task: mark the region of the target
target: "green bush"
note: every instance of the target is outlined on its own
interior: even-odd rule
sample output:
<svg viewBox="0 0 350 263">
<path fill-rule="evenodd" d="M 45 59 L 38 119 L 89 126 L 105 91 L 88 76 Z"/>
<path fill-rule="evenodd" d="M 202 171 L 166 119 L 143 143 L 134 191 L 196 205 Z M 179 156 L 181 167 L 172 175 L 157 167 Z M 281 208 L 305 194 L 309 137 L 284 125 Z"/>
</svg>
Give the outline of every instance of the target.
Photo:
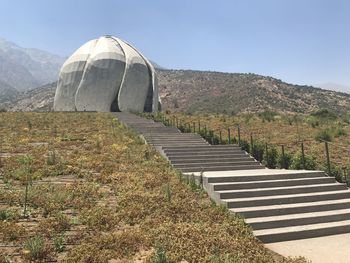
<svg viewBox="0 0 350 263">
<path fill-rule="evenodd" d="M 243 150 L 247 152 L 250 152 L 250 144 L 245 140 L 241 140 L 240 145 L 240 146 L 242 149 Z"/>
<path fill-rule="evenodd" d="M 312 116 L 322 119 L 336 119 L 337 117 L 337 115 L 331 111 L 327 109 L 321 109 L 315 112 L 311 113 L 311 117 Z"/>
<path fill-rule="evenodd" d="M 27 255 L 30 260 L 37 260 L 42 259 L 44 258 L 46 253 L 45 249 L 45 245 L 44 240 L 41 236 L 36 236 L 27 240 L 24 245 L 24 249 L 28 251 L 28 253 Z"/>
<path fill-rule="evenodd" d="M 265 148 L 263 144 L 259 143 L 257 143 L 257 142 L 253 144 L 252 155 L 257 161 L 262 162 L 264 157 L 264 148 Z"/>
<path fill-rule="evenodd" d="M 316 168 L 316 162 L 314 157 L 313 156 L 305 155 L 304 159 L 305 167 L 303 167 L 302 155 L 300 154 L 298 154 L 293 157 L 290 167 L 292 169 L 299 170 L 303 169 L 308 170 L 315 170 Z"/>
<path fill-rule="evenodd" d="M 292 161 L 292 155 L 287 153 L 285 153 L 283 157 L 282 154 L 278 155 L 277 162 L 279 168 L 284 169 L 289 169 L 290 166 Z"/>
<path fill-rule="evenodd" d="M 259 117 L 261 117 L 263 121 L 267 121 L 269 122 L 274 121 L 274 119 L 277 114 L 276 112 L 270 111 L 266 111 L 259 113 Z"/>
<path fill-rule="evenodd" d="M 333 133 L 335 138 L 343 136 L 346 136 L 347 134 L 346 130 L 345 129 L 341 127 L 336 127 L 338 128 L 335 128 Z"/>
<path fill-rule="evenodd" d="M 275 147 L 271 147 L 273 148 L 268 149 L 264 156 L 264 163 L 268 168 L 275 169 L 277 166 L 278 153 Z"/>
<path fill-rule="evenodd" d="M 56 252 L 63 252 L 65 248 L 64 240 L 64 236 L 61 232 L 61 234 L 58 234 L 54 236 L 53 241 L 54 248 Z"/>
<path fill-rule="evenodd" d="M 315 136 L 315 140 L 320 141 L 331 141 L 332 139 L 332 137 L 330 132 L 327 128 L 326 130 L 322 130 L 318 131 L 316 135 Z"/>
<path fill-rule="evenodd" d="M 167 259 L 166 254 L 164 250 L 165 249 L 163 249 L 159 247 L 157 247 L 153 255 L 150 260 L 151 263 L 167 263 L 171 262 Z"/>
</svg>

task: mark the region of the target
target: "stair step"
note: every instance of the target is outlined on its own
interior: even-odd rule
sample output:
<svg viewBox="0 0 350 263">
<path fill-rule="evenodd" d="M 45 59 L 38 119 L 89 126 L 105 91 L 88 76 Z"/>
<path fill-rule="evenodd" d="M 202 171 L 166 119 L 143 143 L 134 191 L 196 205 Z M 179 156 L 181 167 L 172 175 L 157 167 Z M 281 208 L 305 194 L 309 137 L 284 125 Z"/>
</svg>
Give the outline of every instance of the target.
<svg viewBox="0 0 350 263">
<path fill-rule="evenodd" d="M 242 174 L 235 172 L 231 175 L 228 173 L 224 176 L 220 176 L 220 173 L 217 173 L 217 176 L 211 176 L 207 174 L 208 179 L 208 183 L 234 182 L 243 182 L 262 181 L 281 180 L 285 179 L 308 178 L 316 177 L 325 176 L 324 172 L 320 171 L 303 171 L 283 172 L 275 170 L 266 169 L 259 174 L 254 170 L 250 175 L 249 172 Z"/>
<path fill-rule="evenodd" d="M 328 184 L 317 184 L 306 186 L 301 185 L 295 186 L 281 187 L 263 188 L 236 190 L 227 190 L 217 191 L 221 199 L 238 198 L 245 198 L 258 197 L 269 196 L 269 197 L 286 195 L 297 194 L 310 193 L 327 192 L 341 190 L 347 190 L 346 184 L 334 183 L 336 182 Z"/>
<path fill-rule="evenodd" d="M 214 162 L 198 163 L 194 163 L 176 164 L 172 163 L 175 168 L 179 168 L 179 169 L 183 168 L 200 167 L 211 167 L 213 166 L 218 167 L 231 165 L 234 166 L 253 165 L 261 165 L 254 160 L 250 160 L 248 159 L 246 160 L 238 161 L 234 162 L 230 161 L 226 162 Z"/>
<path fill-rule="evenodd" d="M 163 151 L 166 153 L 172 154 L 181 153 L 179 154 L 186 153 L 219 153 L 217 154 L 224 153 L 229 153 L 227 154 L 234 153 L 240 153 L 243 151 L 236 149 L 238 150 L 231 149 L 223 151 L 221 150 L 212 149 L 208 148 L 199 150 L 190 150 L 192 149 L 184 150 L 168 150 L 163 148 Z M 204 143 L 203 146 L 205 146 Z"/>
<path fill-rule="evenodd" d="M 202 158 L 194 159 L 189 157 L 187 158 L 171 158 L 171 163 L 174 164 L 185 164 L 198 163 L 198 164 L 210 162 L 215 162 L 219 161 L 226 162 L 233 162 L 249 160 L 254 161 L 254 160 L 252 157 L 248 156 L 241 156 L 243 157 L 231 158 Z"/>
<path fill-rule="evenodd" d="M 212 154 L 207 154 L 203 155 L 201 154 L 197 155 L 189 154 L 167 154 L 167 157 L 171 159 L 171 160 L 190 159 L 198 159 L 209 158 L 214 160 L 218 159 L 231 158 L 247 158 L 251 157 L 243 152 L 239 153 L 231 154 L 222 154 L 218 155 Z"/>
<path fill-rule="evenodd" d="M 178 169 L 180 170 L 184 173 L 191 173 L 205 171 L 224 171 L 241 170 L 260 169 L 265 169 L 265 167 L 261 165 L 257 164 L 258 165 L 253 165 L 233 166 L 225 166 L 215 167 L 217 166 L 203 168 L 201 167 L 184 168 Z"/>
<path fill-rule="evenodd" d="M 163 150 L 198 150 L 215 149 L 226 150 L 230 149 L 239 150 L 241 151 L 241 148 L 237 146 L 229 145 L 228 146 L 222 145 L 202 145 L 204 146 L 192 147 L 175 146 L 169 147 L 163 147 Z"/>
<path fill-rule="evenodd" d="M 260 230 L 253 231 L 254 233 L 261 241 L 265 243 L 280 242 L 284 241 L 293 240 L 303 239 L 317 237 L 339 234 L 348 233 L 350 232 L 350 220 L 343 220 L 341 221 L 333 222 L 316 224 L 297 226 L 270 229 Z"/>
<path fill-rule="evenodd" d="M 320 223 L 333 222 L 345 220 L 350 220 L 350 209 L 340 209 L 342 210 L 337 210 L 314 212 L 303 213 L 297 214 L 293 214 L 277 216 L 266 217 L 254 218 L 246 219 L 245 221 L 252 226 L 254 230 L 259 230 L 266 229 L 277 228 L 310 224 L 316 224 Z"/>
<path fill-rule="evenodd" d="M 246 218 L 252 218 L 274 216 L 287 215 L 294 214 L 312 212 L 328 211 L 332 210 L 345 209 L 350 208 L 350 198 L 346 198 L 342 199 L 325 200 L 306 203 L 284 204 L 256 206 L 249 207 L 235 208 L 229 209 L 235 213 L 239 213 Z"/>
<path fill-rule="evenodd" d="M 219 183 L 215 183 L 211 184 L 213 187 L 214 191 L 227 190 L 251 189 L 262 188 L 280 187 L 289 186 L 305 185 L 320 184 L 334 183 L 335 179 L 332 177 L 326 177 L 325 176 L 321 177 L 303 178 L 277 180 L 254 181 L 248 182 L 239 182 Z"/>
<path fill-rule="evenodd" d="M 184 156 L 202 156 L 200 157 L 207 156 L 231 156 L 244 155 L 248 155 L 243 151 L 237 151 L 233 152 L 229 151 L 224 152 L 220 151 L 209 151 L 205 152 L 182 152 L 184 153 L 178 152 L 166 152 L 166 155 L 170 157 L 171 156 L 179 157 Z"/>
<path fill-rule="evenodd" d="M 286 195 L 274 196 L 269 196 L 246 198 L 240 198 L 222 200 L 227 204 L 228 208 L 248 207 L 259 206 L 274 205 L 281 204 L 304 203 L 318 201 L 327 200 L 331 200 L 343 198 L 350 198 L 350 191 L 346 190 L 342 190 L 325 192 L 307 193 Z"/>
</svg>

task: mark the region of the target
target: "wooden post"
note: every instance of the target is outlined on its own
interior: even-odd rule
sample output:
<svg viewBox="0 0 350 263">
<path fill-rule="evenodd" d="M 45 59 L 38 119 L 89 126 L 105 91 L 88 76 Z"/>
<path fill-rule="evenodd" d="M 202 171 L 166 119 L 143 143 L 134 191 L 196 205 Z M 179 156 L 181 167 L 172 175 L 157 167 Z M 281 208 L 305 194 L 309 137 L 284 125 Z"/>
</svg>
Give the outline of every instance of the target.
<svg viewBox="0 0 350 263">
<path fill-rule="evenodd" d="M 219 134 L 220 140 L 220 144 L 222 144 L 222 131 L 220 129 Z"/>
<path fill-rule="evenodd" d="M 240 131 L 240 127 L 238 124 L 237 128 L 238 134 L 238 145 L 241 146 L 241 136 Z"/>
<path fill-rule="evenodd" d="M 286 164 L 285 153 L 284 149 L 284 145 L 281 146 L 282 150 L 281 148 L 282 152 L 282 168 L 287 169 Z"/>
<path fill-rule="evenodd" d="M 196 132 L 196 124 L 197 123 L 193 122 L 193 131 Z"/>
<path fill-rule="evenodd" d="M 304 145 L 302 141 L 301 145 L 302 157 L 302 166 L 304 170 L 305 168 L 305 160 Z"/>
<path fill-rule="evenodd" d="M 228 144 L 231 144 L 231 132 L 229 127 L 228 130 Z"/>
<path fill-rule="evenodd" d="M 250 137 L 250 143 L 251 149 L 250 150 L 252 151 L 249 153 L 253 155 L 253 135 L 251 132 Z"/>
<path fill-rule="evenodd" d="M 331 169 L 330 158 L 329 151 L 328 142 L 325 142 L 326 158 L 327 165 L 328 175 L 331 176 Z"/>
</svg>

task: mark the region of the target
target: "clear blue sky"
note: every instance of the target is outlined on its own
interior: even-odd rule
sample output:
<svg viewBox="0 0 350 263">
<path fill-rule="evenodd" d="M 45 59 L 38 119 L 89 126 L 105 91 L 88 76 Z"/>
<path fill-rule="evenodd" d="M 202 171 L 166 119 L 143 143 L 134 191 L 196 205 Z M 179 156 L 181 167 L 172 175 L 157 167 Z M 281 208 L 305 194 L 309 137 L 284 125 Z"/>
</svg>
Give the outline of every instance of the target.
<svg viewBox="0 0 350 263">
<path fill-rule="evenodd" d="M 150 59 L 167 68 L 208 70 L 230 72 L 249 72 L 273 76 L 292 83 L 309 84 L 332 82 L 350 86 L 350 1 L 346 0 L 214 0 L 122 0 L 0 0 L 0 36 L 12 41 L 24 47 L 34 47 L 52 52 L 67 57 L 77 48 L 88 40 L 107 34 L 115 35 L 133 44 Z"/>
</svg>

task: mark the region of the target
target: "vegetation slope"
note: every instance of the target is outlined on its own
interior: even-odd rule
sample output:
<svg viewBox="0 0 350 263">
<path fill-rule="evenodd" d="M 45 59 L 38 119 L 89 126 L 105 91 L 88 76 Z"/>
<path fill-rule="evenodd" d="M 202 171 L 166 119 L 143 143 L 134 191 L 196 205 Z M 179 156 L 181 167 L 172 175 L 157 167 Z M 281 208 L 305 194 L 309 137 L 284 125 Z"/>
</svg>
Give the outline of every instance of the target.
<svg viewBox="0 0 350 263">
<path fill-rule="evenodd" d="M 109 114 L 97 113 L 0 113 L 1 154 L 0 161 L 0 262 L 19 260 L 71 262 L 106 262 L 113 259 L 117 262 L 263 262 L 290 261 L 285 259 L 275 259 L 254 236 L 244 220 L 211 202 L 203 191 L 190 180 L 186 180 L 169 166 L 168 162 L 149 146 L 144 144 L 139 137 L 123 126 Z M 301 258 L 290 262 L 304 262 Z"/>
</svg>

